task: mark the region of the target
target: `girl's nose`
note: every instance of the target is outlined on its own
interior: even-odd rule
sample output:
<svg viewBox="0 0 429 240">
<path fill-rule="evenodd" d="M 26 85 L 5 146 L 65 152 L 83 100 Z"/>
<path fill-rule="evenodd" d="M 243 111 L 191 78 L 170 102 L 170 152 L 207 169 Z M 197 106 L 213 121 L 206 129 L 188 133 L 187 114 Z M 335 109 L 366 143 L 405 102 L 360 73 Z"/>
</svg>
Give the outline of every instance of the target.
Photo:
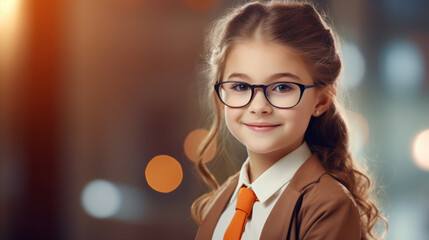
<svg viewBox="0 0 429 240">
<path fill-rule="evenodd" d="M 252 100 L 250 103 L 248 108 L 251 113 L 260 114 L 268 114 L 272 112 L 272 108 L 273 108 L 270 103 L 269 103 L 265 97 L 264 93 L 262 89 L 255 89 L 255 92 Z"/>
</svg>

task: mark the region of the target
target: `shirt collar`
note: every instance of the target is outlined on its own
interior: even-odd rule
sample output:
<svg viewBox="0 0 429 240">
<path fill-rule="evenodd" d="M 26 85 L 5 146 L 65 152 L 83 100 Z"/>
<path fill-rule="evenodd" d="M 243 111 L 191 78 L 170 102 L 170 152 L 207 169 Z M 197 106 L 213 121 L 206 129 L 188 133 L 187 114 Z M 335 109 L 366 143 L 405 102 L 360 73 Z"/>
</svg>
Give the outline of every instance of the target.
<svg viewBox="0 0 429 240">
<path fill-rule="evenodd" d="M 253 190 L 259 201 L 263 203 L 271 197 L 275 193 L 287 183 L 289 182 L 295 173 L 298 169 L 312 154 L 305 140 L 300 146 L 290 153 L 286 155 L 274 164 L 262 174 L 251 184 L 250 183 L 248 175 L 249 158 L 247 158 L 242 167 L 240 171 L 238 184 L 230 200 L 236 199 L 239 189 L 244 185 Z"/>
</svg>

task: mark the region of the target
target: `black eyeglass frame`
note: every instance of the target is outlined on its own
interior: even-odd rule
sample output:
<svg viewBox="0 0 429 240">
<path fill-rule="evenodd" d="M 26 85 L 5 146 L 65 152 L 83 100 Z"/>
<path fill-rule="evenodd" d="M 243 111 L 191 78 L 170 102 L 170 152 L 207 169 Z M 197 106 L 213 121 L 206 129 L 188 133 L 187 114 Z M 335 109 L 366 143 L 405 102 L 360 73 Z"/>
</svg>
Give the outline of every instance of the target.
<svg viewBox="0 0 429 240">
<path fill-rule="evenodd" d="M 294 82 L 276 82 L 266 85 L 253 85 L 245 82 L 237 81 L 224 81 L 226 82 L 221 82 L 214 85 L 214 88 L 221 102 L 225 105 L 232 108 L 241 108 L 247 106 L 253 99 L 255 90 L 253 89 L 258 88 L 262 88 L 266 99 L 272 106 L 281 109 L 287 109 L 295 107 L 300 101 L 302 97 L 305 90 L 311 88 L 319 86 L 317 84 L 311 85 L 306 85 Z M 300 96 L 296 104 L 290 107 L 279 107 L 270 102 L 266 89 L 270 86 L 275 84 L 279 84 L 280 83 L 294 84 L 297 85 L 300 89 Z M 222 84 L 224 84 L 225 83 L 241 83 L 249 85 L 251 89 L 251 96 L 248 102 L 245 104 L 241 106 L 231 106 L 225 103 L 222 99 L 220 95 L 219 89 Z"/>
</svg>

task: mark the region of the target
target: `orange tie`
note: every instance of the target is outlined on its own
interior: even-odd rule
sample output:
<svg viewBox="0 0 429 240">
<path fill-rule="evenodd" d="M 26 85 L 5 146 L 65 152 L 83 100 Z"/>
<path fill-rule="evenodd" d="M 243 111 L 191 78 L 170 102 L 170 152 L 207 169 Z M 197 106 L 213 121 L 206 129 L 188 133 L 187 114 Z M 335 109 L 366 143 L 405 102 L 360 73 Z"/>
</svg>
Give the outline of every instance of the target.
<svg viewBox="0 0 429 240">
<path fill-rule="evenodd" d="M 241 239 L 241 237 L 244 231 L 247 219 L 252 209 L 253 205 L 257 198 L 254 192 L 246 187 L 242 187 L 239 191 L 238 195 L 236 208 L 236 212 L 231 221 L 226 231 L 223 240 L 237 240 Z"/>
</svg>

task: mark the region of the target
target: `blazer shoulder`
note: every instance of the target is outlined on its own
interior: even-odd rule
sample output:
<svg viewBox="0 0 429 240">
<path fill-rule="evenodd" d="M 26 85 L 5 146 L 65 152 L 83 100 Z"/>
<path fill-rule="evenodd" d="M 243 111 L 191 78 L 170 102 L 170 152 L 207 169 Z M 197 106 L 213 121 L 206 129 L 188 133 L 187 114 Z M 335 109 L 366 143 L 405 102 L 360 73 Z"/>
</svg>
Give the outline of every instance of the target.
<svg viewBox="0 0 429 240">
<path fill-rule="evenodd" d="M 328 173 L 325 173 L 320 177 L 318 181 L 311 184 L 302 190 L 303 192 L 303 199 L 308 202 L 313 204 L 320 205 L 340 205 L 345 204 L 353 206 L 357 208 L 357 206 L 352 195 L 348 189 L 341 183 Z"/>
<path fill-rule="evenodd" d="M 361 223 L 359 210 L 355 201 L 352 195 L 346 187 L 327 172 L 315 182 L 307 186 L 302 193 L 302 203 L 298 218 L 301 223 L 302 238 L 314 235 L 325 236 L 325 239 L 344 239 L 338 236 L 352 236 L 356 239 L 360 239 Z"/>
</svg>

